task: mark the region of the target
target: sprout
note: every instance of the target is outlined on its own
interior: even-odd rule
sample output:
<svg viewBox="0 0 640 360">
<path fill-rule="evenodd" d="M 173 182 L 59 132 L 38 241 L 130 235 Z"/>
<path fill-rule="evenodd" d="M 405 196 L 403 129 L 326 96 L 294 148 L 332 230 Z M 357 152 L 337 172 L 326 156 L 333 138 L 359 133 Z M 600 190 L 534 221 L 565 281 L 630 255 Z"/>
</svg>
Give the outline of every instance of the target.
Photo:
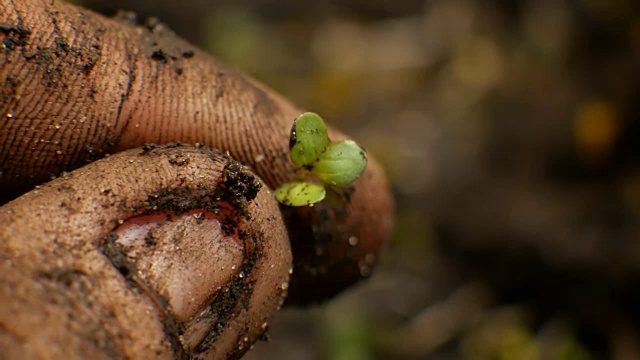
<svg viewBox="0 0 640 360">
<path fill-rule="evenodd" d="M 275 194 L 277 201 L 288 206 L 307 206 L 323 200 L 326 194 L 325 188 L 319 184 L 307 182 L 289 182 L 291 183 L 286 183 L 277 188 Z"/>
<path fill-rule="evenodd" d="M 310 167 L 319 157 L 330 143 L 327 133 L 327 129 L 325 124 L 321 117 L 314 113 L 304 113 L 294 121 L 291 131 L 289 146 L 290 146 L 290 157 L 293 163 L 299 167 Z"/>
<path fill-rule="evenodd" d="M 354 142 L 349 140 L 336 142 L 331 142 L 327 134 L 327 129 L 321 117 L 313 113 L 305 113 L 294 120 L 289 143 L 291 161 L 303 170 L 296 181 L 284 184 L 277 188 L 275 196 L 280 203 L 290 206 L 310 206 L 323 200 L 327 194 L 325 186 L 332 188 L 348 186 L 362 174 L 367 164 L 367 156 L 365 151 Z"/>
<path fill-rule="evenodd" d="M 361 175 L 365 168 L 367 163 L 367 157 L 365 151 L 354 142 L 349 140 L 339 142 L 330 144 L 320 156 L 314 164 L 312 171 L 325 183 L 334 186 L 343 187 L 347 186 L 354 181 Z"/>
</svg>

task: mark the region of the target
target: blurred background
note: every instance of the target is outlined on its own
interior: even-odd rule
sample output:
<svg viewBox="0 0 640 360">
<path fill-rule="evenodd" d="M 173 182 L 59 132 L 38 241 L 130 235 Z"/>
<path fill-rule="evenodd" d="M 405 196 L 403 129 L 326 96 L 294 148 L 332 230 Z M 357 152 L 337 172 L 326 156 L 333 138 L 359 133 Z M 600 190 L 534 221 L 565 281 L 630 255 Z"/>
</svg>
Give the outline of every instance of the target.
<svg viewBox="0 0 640 360">
<path fill-rule="evenodd" d="M 302 107 L 317 113 L 355 137 L 386 166 L 397 201 L 397 226 L 392 242 L 374 276 L 321 307 L 283 310 L 271 325 L 268 342 L 258 343 L 245 359 L 428 359 L 535 360 L 640 359 L 640 2 L 629 0 L 318 0 L 310 2 L 287 0 L 79 0 L 73 1 L 109 15 L 119 9 L 134 10 L 142 18 L 157 16 L 179 34 L 272 87 Z"/>
</svg>

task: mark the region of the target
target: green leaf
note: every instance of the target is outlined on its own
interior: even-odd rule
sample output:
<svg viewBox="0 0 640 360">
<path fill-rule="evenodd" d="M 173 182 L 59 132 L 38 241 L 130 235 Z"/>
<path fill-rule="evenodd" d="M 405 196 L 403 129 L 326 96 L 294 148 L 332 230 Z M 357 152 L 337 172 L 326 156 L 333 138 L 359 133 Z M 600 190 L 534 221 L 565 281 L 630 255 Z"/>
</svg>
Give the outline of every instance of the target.
<svg viewBox="0 0 640 360">
<path fill-rule="evenodd" d="M 353 141 L 347 140 L 342 142 L 331 143 L 320 156 L 312 168 L 312 172 L 320 178 L 324 183 L 339 187 L 343 187 L 348 185 L 354 181 L 362 174 L 366 167 L 367 163 L 367 157 L 366 152 Z"/>
<path fill-rule="evenodd" d="M 314 113 L 307 112 L 295 119 L 291 132 L 289 145 L 290 149 L 290 156 L 293 163 L 299 167 L 310 167 L 326 149 L 330 142 L 327 133 L 327 129 L 325 124 L 321 117 Z"/>
<path fill-rule="evenodd" d="M 322 185 L 308 182 L 290 182 L 282 185 L 275 190 L 275 196 L 278 202 L 288 206 L 308 206 L 319 202 L 324 199 L 326 192 Z"/>
</svg>

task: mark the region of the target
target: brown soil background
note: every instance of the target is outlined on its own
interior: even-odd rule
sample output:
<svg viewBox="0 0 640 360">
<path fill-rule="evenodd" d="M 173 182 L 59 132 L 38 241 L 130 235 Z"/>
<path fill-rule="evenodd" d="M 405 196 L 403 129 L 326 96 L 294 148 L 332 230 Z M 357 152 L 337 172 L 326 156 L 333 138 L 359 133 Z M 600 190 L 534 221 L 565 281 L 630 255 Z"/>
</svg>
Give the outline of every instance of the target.
<svg viewBox="0 0 640 360">
<path fill-rule="evenodd" d="M 167 0 L 82 0 L 80 4 L 110 15 L 117 9 L 133 10 L 142 17 L 157 16 L 179 34 L 271 86 L 302 107 L 318 113 L 355 137 L 386 166 L 398 203 L 398 221 L 394 237 L 382 263 L 371 278 L 323 307 L 284 310 L 272 325 L 269 342 L 259 343 L 246 359 L 640 359 L 639 325 L 640 227 L 640 4 L 631 0 L 610 1 L 402 0 L 241 1 Z"/>
</svg>

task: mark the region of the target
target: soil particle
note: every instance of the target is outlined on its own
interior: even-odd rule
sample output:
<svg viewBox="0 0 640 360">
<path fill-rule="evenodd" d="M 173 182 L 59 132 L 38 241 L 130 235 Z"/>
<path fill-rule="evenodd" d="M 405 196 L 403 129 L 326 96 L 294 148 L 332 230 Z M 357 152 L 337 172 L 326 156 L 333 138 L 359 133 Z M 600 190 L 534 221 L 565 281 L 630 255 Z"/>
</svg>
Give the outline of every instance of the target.
<svg viewBox="0 0 640 360">
<path fill-rule="evenodd" d="M 205 218 L 205 214 L 203 213 L 196 215 L 196 223 L 200 225 L 201 224 L 204 222 Z"/>
<path fill-rule="evenodd" d="M 222 185 L 219 194 L 220 199 L 234 205 L 235 209 L 248 219 L 247 203 L 254 199 L 257 195 L 262 186 L 256 177 L 245 167 L 232 159 L 224 167 L 222 175 Z"/>
<path fill-rule="evenodd" d="M 23 46 L 27 43 L 23 39 L 11 37 L 5 37 L 3 40 L 3 48 L 7 49 L 8 50 L 13 50 L 17 47 L 19 46 Z"/>
<path fill-rule="evenodd" d="M 114 17 L 115 20 L 124 24 L 129 25 L 135 26 L 140 24 L 139 18 L 137 14 L 135 12 L 131 11 L 118 10 Z"/>
<path fill-rule="evenodd" d="M 163 50 L 161 49 L 154 49 L 152 53 L 150 57 L 151 57 L 151 59 L 158 61 L 163 64 L 167 62 L 168 60 L 167 56 Z"/>
<path fill-rule="evenodd" d="M 113 136 L 115 137 L 110 137 L 107 141 L 108 146 L 110 147 L 114 147 L 119 143 L 120 139 L 121 138 L 117 137 Z M 124 98 L 124 93 L 123 96 Z"/>
<path fill-rule="evenodd" d="M 165 37 L 174 37 L 175 33 L 164 23 L 160 19 L 156 17 L 151 17 L 145 20 L 144 26 L 151 32 L 158 35 Z"/>
<path fill-rule="evenodd" d="M 147 233 L 144 240 L 145 241 L 145 245 L 150 246 L 152 246 L 156 244 L 157 243 L 157 239 L 153 231 L 149 230 Z"/>
<path fill-rule="evenodd" d="M 152 143 L 146 143 L 141 146 L 142 150 L 141 155 L 144 154 L 146 154 L 152 150 L 156 148 L 156 145 Z"/>
<path fill-rule="evenodd" d="M 20 25 L 12 25 L 0 22 L 0 33 L 4 34 L 5 36 L 3 40 L 3 48 L 9 51 L 13 50 L 17 47 L 26 45 L 28 39 L 31 33 L 29 29 L 25 28 Z"/>
<path fill-rule="evenodd" d="M 95 101 L 95 94 L 99 93 L 95 87 L 91 86 L 88 91 L 87 94 L 89 98 L 93 101 Z"/>
<path fill-rule="evenodd" d="M 71 51 L 71 48 L 66 40 L 62 37 L 59 36 L 54 38 L 55 49 L 55 53 L 57 56 L 61 56 Z"/>
<path fill-rule="evenodd" d="M 169 164 L 176 166 L 184 166 L 189 164 L 190 160 L 189 158 L 184 156 L 183 154 L 179 152 L 171 157 L 169 160 Z"/>
<path fill-rule="evenodd" d="M 139 15 L 132 11 L 125 11 L 119 10 L 114 17 L 118 21 L 124 24 L 132 26 L 141 26 L 150 32 L 150 33 L 164 37 L 176 37 L 175 33 L 164 23 L 160 19 L 156 17 L 150 17 L 143 20 Z"/>
<path fill-rule="evenodd" d="M 210 211 L 217 211 L 218 207 L 215 202 L 209 201 L 210 197 L 207 189 L 181 188 L 183 189 L 160 189 L 148 197 L 147 202 L 147 214 L 157 211 L 170 212 L 176 215 L 181 214 L 195 208 L 201 208 Z"/>
<path fill-rule="evenodd" d="M 131 280 L 131 278 L 137 274 L 136 266 L 128 260 L 123 248 L 120 244 L 116 242 L 118 235 L 114 232 L 112 232 L 107 235 L 101 248 L 101 252 L 109 259 L 112 264 L 127 280 Z"/>
<path fill-rule="evenodd" d="M 234 235 L 236 226 L 236 222 L 229 219 L 224 219 L 220 221 L 221 225 L 221 229 L 226 236 L 229 236 Z"/>
<path fill-rule="evenodd" d="M 82 158 L 88 163 L 95 161 L 103 157 L 104 155 L 104 151 L 89 144 L 87 144 L 83 146 L 81 151 L 83 154 Z"/>
<path fill-rule="evenodd" d="M 95 50 L 85 50 L 84 55 L 85 59 L 84 63 L 80 65 L 80 69 L 84 72 L 85 75 L 88 75 L 95 66 L 102 54 L 100 50 L 100 46 L 97 44 L 93 44 L 92 47 Z"/>
<path fill-rule="evenodd" d="M 20 85 L 20 81 L 17 79 L 11 76 L 7 76 L 4 80 L 3 86 L 0 89 L 0 96 L 5 99 L 12 99 L 16 96 L 18 87 Z"/>
</svg>

